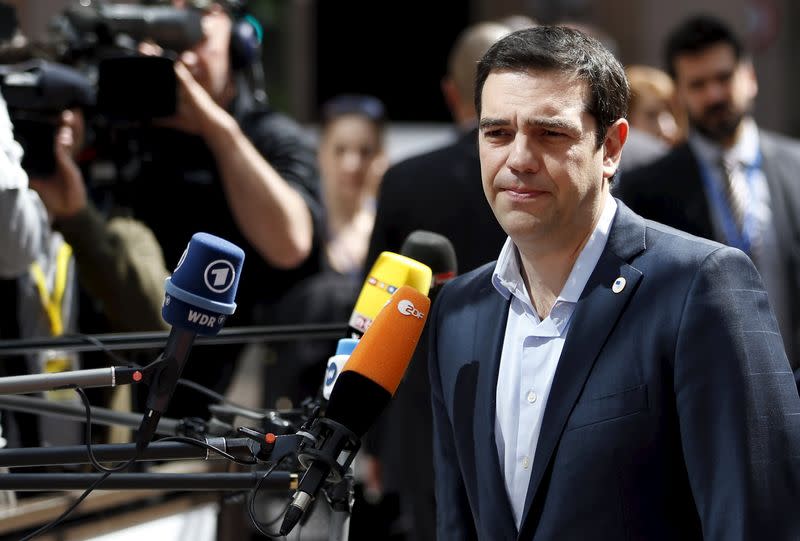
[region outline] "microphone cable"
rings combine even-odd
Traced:
[[[251,491],[248,500],[248,514],[252,524],[259,533],[271,539],[286,539],[282,534],[267,531],[267,529],[272,527],[282,519],[291,504],[291,497],[287,502],[279,514],[266,522],[262,522],[256,517],[255,504],[257,494],[266,478],[283,462],[291,455],[286,455],[267,469],[257,483],[253,491]]]
[[[179,378],[177,384],[190,388],[220,403],[226,404],[232,407],[258,415],[261,413],[251,408],[237,403],[225,397],[225,396],[195,382],[190,380]],[[112,361],[118,365],[132,365],[137,368],[143,368],[143,366],[137,362],[124,359],[96,338],[90,335],[75,333],[67,336],[78,338],[87,342],[95,346],[101,351],[105,353]]]
[[[83,389],[77,386],[73,388],[80,397],[85,408],[86,414],[86,429],[85,434],[87,453],[89,459],[94,468],[103,474],[72,503],[60,516],[24,537],[21,541],[28,541],[47,532],[61,523],[104,481],[113,473],[128,469],[138,458],[138,454],[124,462],[112,467],[103,466],[97,459],[92,449],[92,429],[91,406]],[[183,436],[163,437],[160,441],[175,441],[194,445],[216,453],[240,465],[252,465],[257,464],[257,460],[249,461],[242,460],[206,442]],[[280,463],[280,461],[268,471],[265,477]],[[263,482],[263,477],[256,488]]]
[[[83,389],[79,387],[72,387],[80,397],[86,410],[86,431],[85,435],[87,452],[91,464],[99,471],[104,474],[99,478],[76,499],[62,514],[52,521],[24,537],[21,541],[28,541],[36,537],[45,533],[58,525],[66,519],[78,506],[86,498],[106,479],[113,473],[126,469],[132,465],[138,457],[136,456],[114,467],[109,468],[102,465],[96,458],[92,449],[91,430],[91,407],[87,397]]]

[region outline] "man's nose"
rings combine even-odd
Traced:
[[[729,97],[729,92],[728,85],[722,82],[716,81],[711,81],[706,86],[704,90],[704,97],[707,104],[714,104],[727,101]]]
[[[507,161],[507,166],[511,169],[519,172],[530,173],[538,171],[539,167],[539,161],[531,138],[523,134],[517,134],[511,144]]]

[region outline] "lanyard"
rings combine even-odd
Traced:
[[[30,268],[32,277],[37,288],[43,309],[49,320],[52,336],[58,336],[63,334],[64,328],[62,314],[62,303],[66,286],[69,263],[72,255],[72,247],[66,243],[62,243],[58,250],[56,258],[56,266],[53,292],[48,290],[46,277],[41,266],[38,262],[34,262]]]
[[[711,169],[703,160],[699,160],[701,165],[701,176],[707,193],[720,218],[725,242],[729,245],[740,249],[750,256],[753,242],[757,237],[759,227],[758,218],[753,210],[756,206],[751,204],[746,209],[741,231],[738,230],[727,199],[720,184],[716,179]],[[745,165],[747,173],[746,180],[750,196],[756,193],[756,176],[761,167],[762,157],[759,149],[753,162]],[[723,183],[725,179],[720,179]]]

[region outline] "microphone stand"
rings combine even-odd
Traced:
[[[107,477],[101,484],[98,490],[113,489],[149,490],[154,489],[192,491],[237,491],[254,489],[265,473],[257,471],[238,473],[169,474],[165,473],[150,474],[146,473],[115,473]],[[45,474],[33,473],[7,473],[0,476],[0,490],[27,491],[48,491],[85,490],[94,484],[103,474],[95,473],[49,473]],[[283,471],[273,471],[265,478],[260,488],[283,492],[293,490],[297,487],[297,474]]]
[[[35,414],[41,414],[86,422],[86,411],[82,405],[62,403],[38,397],[10,395],[6,396],[0,395],[0,409]],[[122,412],[100,407],[92,406],[91,413],[92,423],[107,426],[125,426],[131,428],[137,428],[141,420],[141,414]],[[163,436],[186,435],[193,433],[205,433],[204,427],[199,427],[191,420],[186,419],[182,420],[161,417],[156,432]],[[231,432],[233,427],[229,426]]]
[[[216,437],[203,440],[206,444],[234,456],[238,460],[258,462],[275,462],[296,451],[305,436],[296,434],[276,437],[245,428],[238,430],[247,437],[232,438]],[[224,457],[203,446],[184,442],[166,441],[155,441],[137,455],[136,443],[120,444],[104,444],[92,445],[92,452],[98,462],[121,462],[135,458],[140,461],[200,459],[205,460]],[[0,449],[0,467],[28,467],[85,464],[91,463],[86,445]],[[0,477],[5,477],[12,474],[5,474]]]
[[[96,387],[115,387],[119,385],[137,383],[150,380],[150,368],[118,367],[90,369],[51,373],[0,377],[0,394],[21,394],[39,392],[75,387],[89,388]]]
[[[105,350],[125,350],[155,348],[162,348],[169,335],[170,330],[132,333],[113,333],[79,336],[66,335],[50,338],[0,340],[0,357],[4,356],[38,352],[42,349],[56,349],[76,352]],[[232,344],[258,342],[262,343],[293,340],[336,339],[341,338],[347,331],[347,323],[271,326],[251,326],[222,329],[216,336],[198,336],[194,344]]]

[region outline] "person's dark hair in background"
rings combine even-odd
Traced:
[[[618,64],[611,53],[596,40],[577,30],[553,31],[554,27],[548,27],[549,32],[543,32],[540,39],[535,42],[525,39],[525,35],[517,33],[502,42],[502,46],[494,47],[478,65],[475,89],[475,108],[479,118],[481,113],[481,94],[486,79],[492,69],[517,71],[523,67],[555,71],[572,70],[578,78],[587,82],[590,94],[586,110],[597,120],[596,135],[596,144],[599,148],[603,143],[607,128],[617,120],[626,116],[630,94],[624,71],[610,69]],[[569,40],[579,41],[583,47],[571,49],[562,47]]]
[[[759,89],[755,71],[749,55],[741,40],[721,19],[707,15],[698,15],[685,20],[669,33],[665,46],[666,68],[674,78],[677,98],[686,114],[689,125],[689,140],[652,165],[622,176],[617,194],[634,209],[647,217],[702,237],[709,238],[740,248],[751,257],[764,281],[791,364],[797,370],[800,365],[800,257],[800,225],[796,218],[800,213],[800,184],[796,183],[800,160],[800,142],[765,130],[757,125],[751,113]]]
[[[381,100],[374,96],[361,94],[342,94],[333,97],[325,102],[321,109],[321,128],[324,129],[326,125],[340,116],[348,114],[358,114],[364,116],[376,124],[378,127],[383,128],[386,122],[386,114],[385,107]]]
[[[738,62],[743,59],[744,53],[743,44],[733,32],[717,18],[705,15],[700,15],[685,22],[674,30],[668,37],[665,49],[665,62],[669,75],[675,79],[677,72],[675,63],[678,57],[685,55],[693,55],[701,53],[714,45],[725,44],[729,46],[734,58]]]

